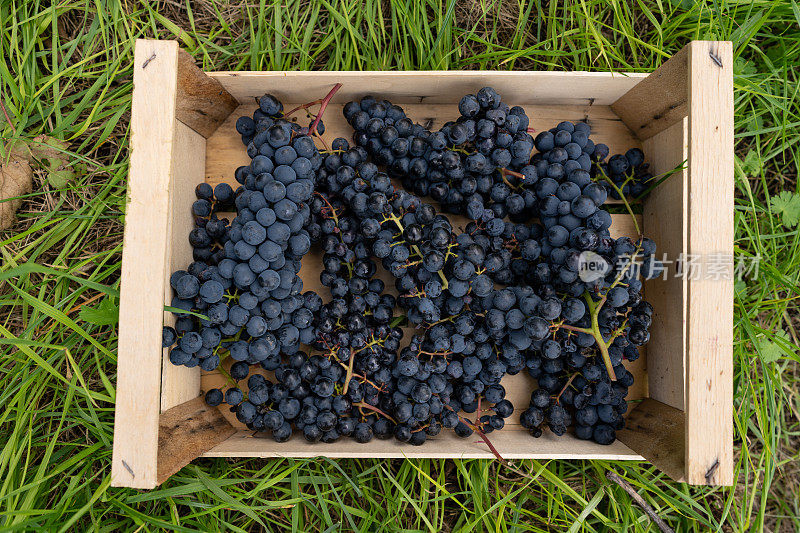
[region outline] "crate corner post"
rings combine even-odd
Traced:
[[[167,410],[160,416],[159,427],[157,473],[156,484],[161,484],[189,463],[236,433],[236,429],[225,419],[217,408],[207,405],[202,395]]]

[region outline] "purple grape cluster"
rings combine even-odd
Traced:
[[[654,310],[642,297],[642,279],[661,274],[653,240],[609,237],[612,218],[604,206],[616,183],[625,195],[641,195],[652,179],[640,149],[607,159],[608,147],[591,141],[589,124],[564,122],[532,138],[525,110],[507,104],[489,86],[460,99],[459,118],[434,131],[411,121],[399,106],[369,96],[347,104],[342,111],[354,131],[354,146],[341,137],[321,152],[308,132],[321,133],[318,118],[308,129],[286,119],[281,101],[266,94],[252,117],[242,117],[235,123],[252,163],[235,171],[240,187],[199,185],[193,210],[197,224],[190,236],[195,262],[172,276],[177,325],[163,330],[172,363],[213,370],[230,357],[230,386],[206,392],[209,405],[227,404],[241,422],[282,442],[297,430],[310,442],[332,442],[345,435],[359,442],[392,437],[418,446],[448,428],[461,437],[502,429],[514,411],[501,382],[505,375],[527,371],[539,383],[519,421],[536,437],[546,428],[561,436],[572,426],[577,437],[609,445],[624,422],[627,392],[634,379],[622,363],[639,357],[638,347],[647,343]],[[299,274],[302,257],[314,246],[323,252],[319,278],[330,298],[304,290]],[[461,231],[421,197],[431,197],[445,211],[471,219]],[[404,323],[417,329],[408,346],[401,348]],[[390,294],[379,275],[381,269],[390,274],[397,296]],[[250,372],[253,364],[273,374],[274,379]],[[219,214],[234,209],[237,216],[230,222]],[[586,262],[602,267],[587,274]],[[247,379],[247,391],[237,385]]]

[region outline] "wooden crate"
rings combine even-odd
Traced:
[[[360,445],[346,439],[334,444],[308,444],[299,435],[284,444],[253,436],[225,412],[205,406],[200,394],[220,381],[219,375],[171,365],[161,347],[161,326],[173,319],[162,307],[171,300],[169,274],[192,261],[187,237],[192,225],[190,210],[196,183],[232,182],[235,167],[250,162],[232,125],[238,116],[252,113],[256,96],[273,92],[288,108],[324,96],[336,81],[344,84],[325,113],[326,139],[352,135],[340,112],[343,103],[371,92],[403,105],[413,120],[438,124],[457,116],[457,99],[488,84],[496,88],[508,104],[525,106],[535,130],[547,129],[561,120],[589,120],[595,141],[607,143],[615,153],[641,145],[656,175],[687,162],[685,169],[659,186],[643,205],[643,230],[671,260],[688,253],[705,258],[733,251],[733,152],[732,51],[730,42],[693,41],[651,75],[571,72],[202,72],[174,41],[139,40],[135,52],[130,175],[122,270],[117,393],[112,473],[112,485],[151,489],[197,457],[327,457],[493,458],[485,445],[444,432],[419,448],[389,440]],[[518,413],[504,430],[490,435],[495,446],[505,458],[648,460],[674,479],[694,484],[732,484],[732,276],[719,280],[673,276],[676,265],[671,263],[669,277],[646,283],[647,299],[656,307],[647,355],[629,366],[637,380],[630,397],[639,400],[614,444],[606,447],[567,436],[532,438],[518,425]],[[520,375],[503,379],[511,400],[523,410],[534,382]],[[319,288],[317,260],[309,256],[301,273],[307,288]],[[632,233],[629,216],[614,216],[613,233]]]

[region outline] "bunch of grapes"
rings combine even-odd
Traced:
[[[405,188],[420,196],[431,196],[447,212],[466,215],[475,220],[501,219],[506,216],[517,222],[527,221],[525,210],[531,208],[535,199],[529,189],[536,177],[529,161],[534,140],[528,132],[529,119],[521,106],[509,107],[494,89],[486,86],[475,94],[463,97],[459,104],[460,117],[455,122],[448,122],[434,133],[409,120],[401,108],[386,101],[378,101],[371,97],[346,104],[343,114],[356,131],[354,138],[357,145],[365,147],[378,163],[386,167],[390,176],[399,178]]]
[[[563,122],[553,130],[540,133],[536,138],[537,153],[531,160],[540,178],[536,184],[538,218],[543,228],[540,259],[533,269],[533,284],[546,306],[540,311],[553,325],[554,333],[549,338],[535,343],[526,362],[530,374],[538,380],[539,389],[533,392],[529,409],[522,415],[522,424],[538,437],[545,422],[557,436],[574,423],[576,436],[607,445],[615,439],[614,431],[624,426],[622,415],[627,409],[625,397],[634,377],[622,365],[623,357],[634,361],[639,355],[635,347],[647,342],[652,308],[642,300],[640,272],[647,278],[660,274],[660,265],[654,260],[655,244],[645,237],[634,241],[626,237],[614,240],[610,237],[611,216],[603,207],[607,199],[606,188],[594,181],[586,168],[588,159],[598,150],[588,138],[588,126]],[[589,261],[600,267],[600,275],[592,276],[581,270]],[[644,263],[642,270],[635,265]]]
[[[354,405],[353,417],[368,423],[369,431],[363,430],[353,437],[364,443],[374,435],[380,438],[390,437],[395,425],[381,408],[387,408],[388,393],[391,371],[402,336],[402,329],[393,326],[396,298],[385,292],[384,282],[376,277],[377,265],[372,261],[367,239],[359,229],[359,221],[341,199],[341,189],[355,177],[355,167],[366,161],[366,155],[362,149],[351,149],[345,139],[338,138],[332,143],[333,150],[325,156],[323,164],[316,176],[316,191],[311,203],[312,220],[309,228],[314,240],[321,244],[324,254],[320,279],[323,285],[329,288],[333,299],[322,307],[315,323],[318,334],[313,346],[332,362],[346,370],[336,384]]]
[[[639,357],[638,347],[647,342],[654,308],[643,300],[641,279],[661,274],[651,239],[610,238],[611,216],[604,207],[616,184],[624,195],[641,195],[652,179],[639,149],[606,160],[608,147],[592,142],[588,124],[564,122],[532,138],[523,108],[509,107],[491,87],[460,99],[460,117],[434,132],[410,120],[399,106],[370,97],[346,104],[343,114],[355,130],[353,146],[340,137],[323,153],[316,148],[313,136],[321,132],[320,115],[306,128],[286,120],[280,101],[266,94],[252,117],[241,117],[236,124],[252,163],[235,171],[240,188],[197,186],[196,227],[190,236],[195,262],[172,276],[173,306],[180,310],[175,328],[164,328],[164,342],[173,363],[213,370],[223,358],[231,357],[230,379],[237,382],[247,379],[247,393],[234,382],[226,390],[210,389],[205,398],[210,405],[227,404],[242,423],[284,442],[296,428],[310,442],[332,442],[347,435],[359,442],[392,437],[419,446],[446,428],[463,437],[502,429],[514,410],[501,383],[504,376],[526,370],[539,383],[520,421],[536,437],[546,427],[559,436],[572,426],[577,437],[608,445],[623,426],[627,392],[634,379],[622,363]],[[320,281],[331,293],[327,304],[317,293],[303,291],[299,262],[314,244],[323,251]],[[420,196],[430,196],[446,211],[470,218],[461,233]],[[407,347],[400,349],[403,319],[418,329]],[[390,295],[377,273],[380,267],[391,275],[398,297]],[[249,372],[253,363],[274,374],[274,380]],[[592,277],[582,270],[588,261],[602,268]],[[234,208],[237,214],[231,223],[219,214]]]
[[[611,339],[606,350],[615,380],[610,379],[595,338],[591,334],[571,329],[560,329],[550,338],[538,344],[538,349],[530,354],[527,364],[530,375],[536,378],[540,388],[532,392],[530,407],[521,415],[521,423],[535,436],[540,436],[545,423],[555,435],[562,435],[570,424],[574,424],[576,437],[583,439],[591,439],[600,444],[609,444],[615,440],[615,431],[624,427],[623,415],[627,410],[626,396],[634,377],[622,365],[623,359],[634,361],[640,356],[636,346],[647,340],[646,328],[652,317],[652,308],[646,301],[630,306],[616,302],[606,304],[600,312],[601,330],[615,328],[615,333],[606,337]],[[612,292],[612,298],[622,294]]]
[[[484,312],[486,323],[517,342],[500,344],[501,353],[518,353],[531,374],[539,380],[538,404],[546,395],[549,404],[534,408],[522,421],[537,435],[546,420],[554,432],[562,435],[573,421],[574,406],[570,403],[576,387],[589,394],[600,381],[601,400],[615,407],[614,424],[619,430],[628,386],[632,383],[632,376],[621,364],[623,356],[632,360],[639,356],[634,346],[648,341],[649,315],[632,311],[641,300],[639,271],[621,265],[643,260],[645,278],[657,275],[661,270],[653,256],[655,248],[650,239],[612,241],[609,231],[612,216],[602,208],[607,198],[606,188],[594,180],[593,157],[603,156],[605,145],[595,146],[589,137],[588,124],[563,122],[553,129],[539,134],[536,139],[537,154],[525,158],[525,180],[510,185],[503,170],[491,169],[502,181],[493,185],[494,190],[515,187],[527,194],[529,209],[521,219],[534,217],[541,222],[528,225],[501,220],[503,209],[462,211],[446,207],[449,211],[462,212],[475,219],[456,240],[480,256],[481,274],[511,287],[471,303],[473,309]],[[418,139],[430,140],[434,134],[409,124],[396,105],[391,107],[393,116],[381,117],[381,109],[391,106],[368,97],[345,107],[345,115],[357,130],[355,135],[373,154],[383,153],[384,160],[395,143],[393,127],[419,145]],[[611,266],[605,279],[580,279],[581,256],[589,251]],[[455,381],[454,408],[473,413],[477,404],[471,388],[477,380],[467,378],[466,384]],[[435,167],[428,165],[425,175],[396,165],[389,170],[409,188],[423,182],[420,192],[425,192],[425,182],[431,173],[438,184]],[[475,106],[484,113],[498,108],[489,99],[485,105],[469,94],[461,100],[462,122],[466,121]],[[613,441],[613,430],[604,427],[594,432],[593,424],[577,433],[603,443]],[[517,300],[521,292],[526,293],[519,314],[502,315],[510,309],[502,300]],[[478,354],[496,352],[499,345],[479,335]],[[523,320],[540,319],[538,335],[519,327]],[[574,377],[589,359],[587,385]],[[587,305],[585,298],[607,301],[610,290],[612,303],[601,309],[602,303]],[[462,166],[454,165],[448,186],[459,179]],[[482,365],[481,359],[471,355],[466,359],[469,369]],[[439,159],[430,143],[421,157]],[[430,318],[436,318],[440,306],[426,307]],[[601,396],[612,383],[616,394],[612,397]],[[383,252],[397,244],[396,239],[381,244]],[[442,329],[439,338],[452,338],[453,332]],[[595,315],[599,326],[593,331],[588,330]],[[519,370],[513,364],[497,375]],[[417,310],[412,308],[407,315],[414,318]],[[554,330],[551,339],[544,339],[550,329]],[[365,113],[371,117],[362,128]],[[492,382],[485,379],[478,388]],[[479,307],[490,300],[486,310]],[[620,290],[630,296],[623,299]]]
[[[212,191],[203,183],[196,189],[198,199],[193,206],[197,227],[190,235],[195,261],[187,270],[174,273],[171,280],[175,295],[172,305],[180,310],[175,329],[164,328],[164,346],[178,345],[169,351],[174,364],[197,365],[208,371],[215,369],[223,356],[231,358],[230,378],[237,382],[248,378],[251,365],[258,364],[268,370],[278,370],[282,364],[281,355],[304,357],[299,345],[314,342],[316,332],[312,322],[322,303],[316,294],[302,292],[303,284],[298,276],[300,260],[310,249],[312,239],[305,228],[310,218],[309,200],[314,190],[313,175],[323,160],[310,136],[299,132],[297,126],[281,118],[282,105],[274,98],[266,94],[252,118],[242,117],[237,122],[237,129],[246,143],[251,163],[236,170],[235,177],[242,186],[235,192],[226,184],[220,184]],[[267,402],[251,402],[238,387],[232,386],[226,392],[211,390],[206,397],[212,405],[226,400],[242,422],[258,428]],[[217,213],[235,207],[237,214],[231,223],[217,217]],[[284,420],[291,420],[291,412],[284,412]]]
[[[253,116],[256,132],[252,139],[247,138],[250,124],[246,117],[237,124],[253,160],[249,169],[237,170],[237,178],[244,186],[237,200],[248,193],[252,196],[241,202],[238,218],[249,218],[248,211],[255,212],[256,221],[268,229],[267,242],[281,242],[269,234],[273,226],[287,220],[302,223],[290,225],[288,243],[278,253],[291,262],[292,288],[297,287],[300,256],[308,250],[312,240],[321,243],[325,251],[320,281],[330,289],[333,300],[325,305],[318,294],[306,293],[303,298],[303,329],[299,330],[299,341],[321,352],[310,356],[279,336],[276,348],[261,365],[266,370],[274,372],[276,383],[272,384],[259,375],[250,376],[247,398],[238,388],[228,388],[223,400],[235,406],[238,419],[254,430],[270,430],[276,441],[288,440],[294,429],[300,430],[308,441],[332,442],[342,436],[351,436],[359,442],[391,436],[393,427],[378,407],[402,333],[400,329],[390,327],[395,299],[384,294],[382,281],[374,278],[376,271],[361,237],[353,231],[353,219],[346,213],[337,214],[327,197],[327,187],[322,184],[328,171],[347,172],[338,154],[342,140],[337,140],[333,152],[322,157],[305,130],[276,116],[283,107],[268,95],[261,99],[261,109]],[[296,211],[302,213],[302,219],[297,221],[291,205],[286,204],[297,181],[303,185],[303,195]],[[254,196],[259,202],[261,193],[268,200],[268,206],[252,206]],[[235,372],[238,361],[230,371],[236,381],[247,376],[246,372]],[[284,303],[283,292],[275,295],[273,290],[268,301]],[[220,401],[223,393],[210,390],[211,402]],[[291,143],[272,141],[286,133]],[[357,152],[349,154],[359,161],[367,156]],[[300,248],[292,240],[298,236],[303,239]],[[261,284],[272,279],[259,274]],[[295,180],[280,179],[293,174],[297,175]],[[277,184],[278,180],[286,185],[285,193]],[[266,131],[266,145],[260,142]],[[274,216],[263,209],[272,209]],[[262,243],[256,253],[261,254]]]
[[[170,284],[174,292],[171,306],[177,309],[175,327],[163,327],[162,345],[166,347],[178,344],[168,353],[172,364],[190,367],[200,366],[203,370],[210,371],[216,369],[220,361],[218,350],[224,334],[233,330],[222,317],[227,317],[227,306],[223,299],[233,283],[221,274],[218,266],[225,258],[223,247],[228,240],[229,222],[227,218],[219,218],[219,214],[229,210],[233,201],[233,190],[228,184],[219,184],[214,189],[204,183],[197,186],[195,193],[197,197],[192,208],[195,219],[195,228],[190,232],[189,240],[193,250],[193,261],[186,270],[178,270],[171,275]],[[210,318],[201,322],[191,313],[206,313]]]
[[[403,381],[414,386],[407,390],[397,389],[407,397],[401,404],[412,406],[411,416],[407,418],[408,408],[399,406],[397,393],[393,394],[394,413],[399,423],[408,427],[400,430],[402,436],[410,434],[409,441],[421,444],[426,439],[419,432],[431,435],[441,427],[452,427],[462,423],[457,412],[475,413],[489,386],[498,385],[505,374],[518,372],[525,368],[522,351],[528,348],[532,338],[543,338],[548,332],[547,323],[530,308],[526,317],[518,310],[508,322],[505,316],[531,289],[523,287],[498,292],[485,272],[486,250],[466,233],[456,235],[449,221],[414,195],[394,188],[388,175],[379,172],[373,163],[360,163],[355,174],[347,173],[347,179],[342,179],[337,170],[337,183],[346,206],[359,221],[361,232],[384,267],[395,279],[395,286],[399,294],[398,303],[405,311],[409,321],[425,329],[405,355],[406,360],[413,356],[419,362],[414,367],[398,362],[397,373],[422,368],[423,375]],[[495,415],[489,415],[495,428],[514,411],[504,399],[504,389],[492,389],[492,401],[484,401],[484,407],[494,403]],[[450,375],[454,396],[444,386],[437,373]],[[422,391],[433,390],[431,394],[408,396],[418,386]],[[501,230],[506,226],[502,220],[496,219]],[[414,407],[425,402],[425,407]]]
[[[319,355],[310,356],[304,352],[300,351],[285,357],[285,361],[274,369],[275,383],[260,374],[250,375],[246,396],[238,387],[230,388],[223,394],[219,389],[211,389],[206,395],[206,401],[211,405],[218,405],[224,402],[235,405],[237,419],[255,431],[270,431],[273,439],[280,443],[290,439],[294,429],[301,431],[308,442],[334,442],[342,436],[351,436],[359,442],[368,442],[374,435],[390,437],[390,429],[381,430],[381,426],[387,428],[388,421],[379,424],[375,415],[353,416],[357,404],[362,401],[366,393],[359,383],[353,383],[346,394],[336,388],[345,376],[345,371],[329,358]]]

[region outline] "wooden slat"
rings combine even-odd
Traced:
[[[175,122],[175,100],[177,92],[177,43],[169,41],[137,40],[134,59],[134,86],[131,122],[131,156],[122,265],[117,380],[112,471],[112,485],[145,488],[155,486],[161,373],[161,341],[162,313],[168,236],[165,230],[168,223],[170,175]]]
[[[359,444],[348,438],[344,438],[332,444],[308,443],[299,432],[287,443],[277,443],[268,437],[254,436],[252,431],[240,431],[202,455],[202,457],[289,457],[304,458],[322,456],[333,458],[403,458],[416,459],[433,458],[456,459],[493,459],[494,455],[476,435],[461,440],[452,430],[444,430],[438,435],[430,439],[422,446],[412,446],[394,439],[384,440],[375,439],[365,444]],[[558,438],[548,431],[539,438],[532,438],[526,430],[505,428],[490,434],[491,442],[505,459],[591,459],[614,460],[644,460],[641,456],[631,450],[619,440],[608,446],[601,446],[589,441],[580,440],[568,434]]]
[[[691,43],[689,53],[689,157],[688,194],[688,252],[701,258],[702,274],[699,279],[688,279],[688,301],[686,395],[686,425],[687,437],[686,454],[687,482],[694,484],[730,485],[733,480],[732,344],[733,340],[733,268],[721,279],[714,279],[709,268],[718,253],[732,259],[734,231],[733,204],[734,177],[733,160],[733,66],[731,42],[696,41]]]
[[[612,108],[638,138],[645,140],[673,125],[687,115],[687,62],[689,45],[687,45],[641,82],[612,104]]]
[[[159,423],[158,454],[158,468],[157,483],[160,484],[196,458],[231,437],[236,431],[221,415],[217,408],[209,407],[201,396],[170,409],[161,415]]]
[[[168,236],[167,251],[168,268],[165,273],[164,296],[164,305],[170,305],[173,293],[169,283],[169,278],[173,271],[186,268],[193,260],[192,249],[188,237],[194,225],[191,207],[196,197],[194,191],[197,184],[203,181],[206,139],[178,120],[176,123],[171,170],[170,214],[166,232]],[[161,412],[195,398],[200,391],[200,369],[173,365],[168,358],[168,349],[164,349],[163,357],[161,387]],[[164,312],[164,325],[174,325],[175,317],[172,313]]]
[[[521,104],[610,105],[648,75],[640,73],[507,71],[422,71],[308,72],[221,72],[207,74],[219,81],[240,103],[252,103],[254,98],[270,92],[285,102],[307,102],[322,98],[336,82],[344,84],[332,101],[342,104],[354,98],[372,94],[400,104],[415,103],[454,103],[465,94],[476,91],[485,86],[493,86],[507,101]]]
[[[677,481],[683,481],[685,469],[685,429],[684,425],[685,417],[684,412],[652,399],[646,399],[628,414],[626,421],[626,428],[618,432],[617,436],[621,441],[672,478]]]
[[[670,176],[655,189],[645,201],[643,206],[644,234],[656,242],[658,257],[666,260],[665,276],[645,282],[646,299],[654,306],[653,322],[650,328],[651,339],[647,346],[647,360],[650,397],[678,409],[684,409],[685,377],[686,279],[676,275],[677,261],[687,250],[686,226],[687,180],[688,172],[685,168]],[[684,119],[643,142],[643,149],[651,166],[650,169],[655,176],[661,176],[686,163],[688,148],[688,120]]]
[[[223,86],[195,65],[194,60],[188,53],[181,49],[178,54],[178,77],[177,118],[207,139],[237,106],[237,102]]]

